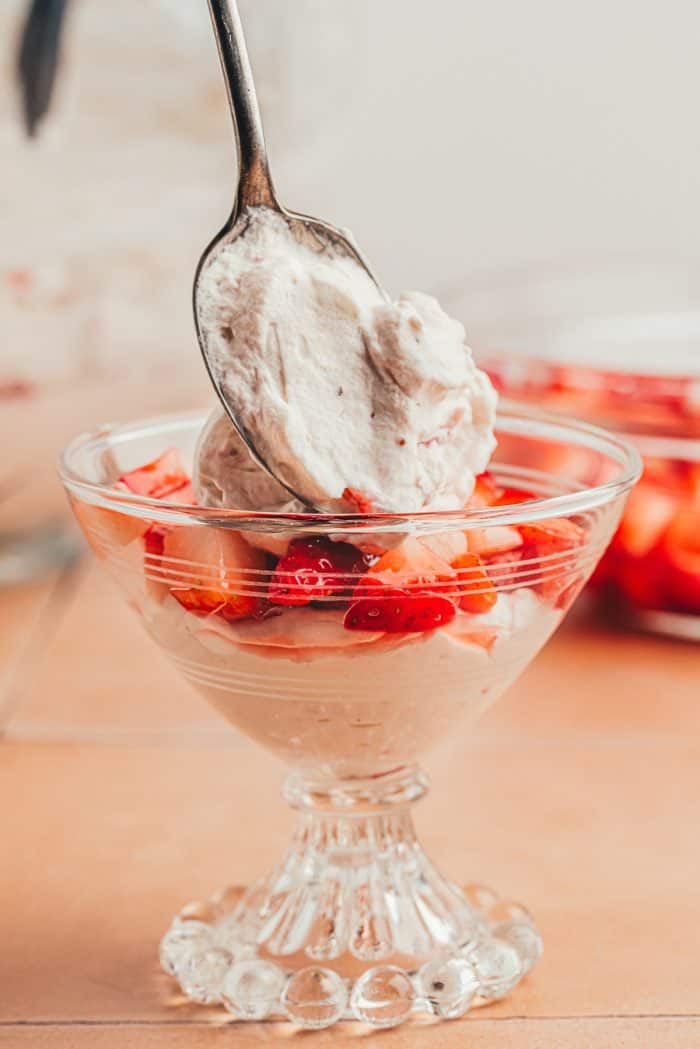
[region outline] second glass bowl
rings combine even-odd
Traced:
[[[608,261],[583,270],[577,268],[468,282],[469,292],[446,295],[451,306],[464,321],[481,366],[486,369],[502,395],[616,430],[635,443],[644,458],[644,477],[630,498],[620,527],[592,582],[603,608],[632,625],[682,638],[700,640],[700,269],[696,264]]]

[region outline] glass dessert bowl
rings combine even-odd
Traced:
[[[280,863],[242,894],[227,889],[177,915],[161,943],[161,962],[191,1000],[222,1004],[241,1019],[281,1017],[313,1029],[349,1016],[381,1028],[395,1025],[420,1008],[445,1018],[464,1014],[474,1002],[503,998],[531,968],[541,953],[541,939],[527,910],[474,883],[463,890],[436,870],[416,838],[409,809],[428,789],[418,762],[439,742],[464,730],[512,683],[554,631],[607,547],[639,470],[638,454],[622,440],[585,424],[567,424],[545,413],[508,408],[498,418],[499,450],[465,510],[405,515],[269,514],[195,507],[187,473],[204,419],[198,415],[164,418],[78,437],[63,454],[61,475],[86,537],[152,637],[183,673],[228,721],[289,765],[284,797],[300,814],[296,835]],[[532,468],[529,461],[540,450],[577,449],[566,472]]]

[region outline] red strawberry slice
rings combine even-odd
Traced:
[[[197,505],[192,486],[191,481],[187,481],[179,487],[168,492],[166,496],[160,496],[160,498],[166,498],[170,502],[179,503],[185,505]]]
[[[349,597],[354,583],[353,577],[367,570],[374,558],[348,543],[334,542],[323,536],[293,540],[290,544],[286,555],[280,559],[271,578],[268,597],[273,604],[292,606],[304,606],[315,600],[334,597]]]
[[[123,547],[140,538],[149,527],[139,518],[124,514],[118,511],[90,505],[72,497],[71,504],[74,512],[90,545],[99,558],[106,557],[110,546]]]
[[[165,538],[167,534],[167,529],[162,526],[153,524],[147,531],[143,537],[145,552],[146,555],[152,558],[157,558],[161,557],[164,551]]]
[[[700,508],[688,507],[677,515],[665,536],[659,554],[659,565],[664,577],[664,588],[675,608],[685,612],[700,615]]]
[[[524,543],[523,538],[517,528],[506,526],[494,526],[482,529],[471,529],[466,534],[467,542],[470,553],[478,555],[483,559],[487,559],[493,556],[520,548]]]
[[[625,600],[635,607],[645,609],[658,609],[664,607],[666,574],[657,556],[647,556],[643,558],[624,556],[618,558],[612,552],[615,582]]]
[[[585,532],[583,528],[568,518],[552,518],[520,525],[519,530],[526,545],[535,547],[539,556],[570,550],[582,545],[585,538]]]
[[[655,547],[671,522],[676,512],[677,502],[673,495],[643,480],[631,493],[621,523],[614,541],[615,548],[620,548],[633,557],[643,557]]]
[[[518,574],[523,571],[521,567],[522,555],[522,547],[516,549],[493,555],[484,560],[485,571],[495,586],[500,589],[513,586],[518,578]],[[526,581],[523,585],[527,585]]]
[[[386,585],[411,591],[416,590],[434,591],[447,597],[454,589],[456,574],[454,569],[428,545],[416,538],[409,538],[398,546],[385,552],[370,569],[370,573],[377,576]]]
[[[455,560],[452,565],[458,572],[458,588],[460,609],[475,614],[481,614],[489,611],[497,603],[497,593],[493,583],[487,573],[481,558],[474,554],[465,554]]]
[[[368,594],[353,602],[345,615],[344,624],[346,629],[356,631],[371,631],[391,633],[421,633],[437,629],[453,620],[456,614],[456,608],[453,602],[444,597],[433,594],[410,593],[372,581],[366,590],[359,591]]]
[[[552,518],[528,524],[519,525],[519,529],[524,541],[522,552],[522,560],[541,559],[576,550],[585,542],[585,532],[583,528],[568,518]],[[569,589],[577,574],[574,559],[562,558],[549,565],[546,560],[541,566],[533,565],[525,566],[525,570],[531,571],[540,566],[541,577],[537,583],[537,588],[542,595],[557,602],[561,594]]]
[[[503,490],[499,485],[492,474],[487,471],[476,477],[474,489],[467,505],[471,507],[483,507],[495,505],[502,494]]]
[[[501,506],[515,505],[536,500],[538,497],[531,492],[515,488],[505,488],[492,505]]]
[[[165,499],[177,493],[177,501],[183,502],[191,501],[191,487],[188,492],[190,482],[181,453],[177,448],[171,448],[154,460],[121,476],[119,481],[135,494],[158,499]]]
[[[172,596],[187,610],[200,616],[218,614],[229,622],[262,614],[266,606],[262,593],[265,578],[266,556],[263,552],[248,545],[238,533],[231,530],[194,526],[178,526],[168,530],[164,536],[158,577],[168,585]]]
[[[359,514],[370,514],[375,512],[375,508],[369,496],[353,488],[346,487],[343,492],[342,498],[346,501],[352,503]]]

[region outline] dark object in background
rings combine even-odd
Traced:
[[[61,33],[69,0],[32,0],[20,39],[17,63],[17,74],[20,86],[25,129],[29,137],[36,136],[39,122],[49,109],[59,62]]]

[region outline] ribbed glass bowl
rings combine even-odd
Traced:
[[[284,797],[300,812],[297,834],[280,863],[241,895],[225,891],[177,916],[161,945],[161,961],[192,1000],[221,1003],[240,1018],[286,1017],[305,1027],[321,1027],[347,1016],[381,1027],[392,1026],[422,1008],[446,1018],[508,993],[540,956],[540,938],[527,911],[476,885],[463,891],[436,870],[416,839],[409,808],[428,788],[417,762],[443,739],[460,735],[511,684],[555,630],[609,543],[640,467],[638,455],[622,440],[585,424],[566,424],[543,413],[503,410],[498,423],[499,450],[485,485],[488,497],[465,511],[407,515],[319,516],[222,511],[139,496],[116,485],[120,477],[174,447],[191,463],[203,417],[162,418],[81,436],[67,448],[61,464],[62,478],[87,539],[155,642],[202,695],[232,724],[281,758],[289,768]],[[526,502],[508,502],[515,489],[530,493]]]

